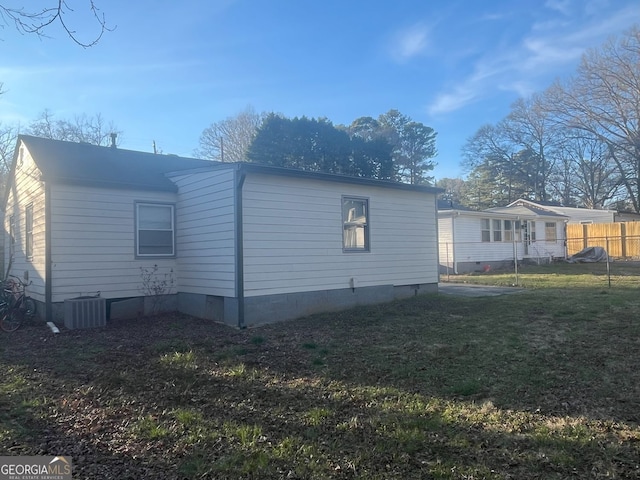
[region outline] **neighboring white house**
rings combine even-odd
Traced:
[[[566,216],[552,212],[528,207],[514,206],[508,209],[495,208],[482,211],[474,211],[462,208],[441,207],[438,212],[439,246],[440,271],[458,274],[504,267],[514,264],[514,260],[520,261],[546,262],[552,259],[565,257],[565,228]]]
[[[436,196],[441,190],[429,187],[256,165],[220,163],[26,136],[19,137],[5,200],[5,263],[9,272],[33,281],[28,293],[39,303],[47,320],[61,320],[64,300],[100,293],[110,306],[133,302],[144,303],[140,268],[157,268],[158,279],[174,279],[171,288],[175,308],[183,312],[240,326],[299,317],[315,312],[385,301],[422,292],[437,291],[438,267]]]

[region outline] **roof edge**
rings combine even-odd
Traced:
[[[168,177],[191,173],[202,173],[207,171],[223,169],[233,169],[243,173],[248,173],[307,179],[352,184],[372,186],[436,194],[444,193],[446,189],[424,185],[407,184],[403,183],[364,177],[359,177],[340,174],[310,171],[245,162],[240,162],[226,163],[216,162],[209,166],[199,168],[180,170],[167,173]]]

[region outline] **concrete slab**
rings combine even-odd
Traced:
[[[514,287],[503,287],[480,285],[456,283],[451,283],[447,282],[438,284],[438,292],[443,294],[452,295],[472,297],[495,296],[517,293],[524,291],[524,288]]]

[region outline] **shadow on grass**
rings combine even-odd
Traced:
[[[625,395],[616,390],[637,381],[636,364],[618,362],[638,341],[637,325],[626,317],[636,312],[620,299],[602,313],[594,299],[554,314],[553,298],[526,295],[517,299],[448,299],[432,296],[242,331],[184,317],[115,324],[99,331],[66,332],[56,338],[37,328],[17,333],[12,342],[0,343],[2,367],[15,370],[13,379],[1,382],[13,394],[1,401],[14,416],[1,422],[0,447],[17,446],[23,455],[63,445],[85,445],[76,460],[74,452],[49,452],[71,454],[80,472],[88,472],[104,456],[108,465],[116,458],[132,478],[148,475],[158,478],[470,478],[563,478],[598,473],[630,478],[637,463],[639,434],[633,405],[621,406],[624,395],[633,402],[634,389]],[[20,407],[31,398],[42,398],[38,404]],[[586,403],[579,400],[584,393],[594,397]],[[35,439],[51,438],[45,445]]]

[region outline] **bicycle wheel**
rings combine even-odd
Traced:
[[[31,298],[29,297],[25,297],[24,300],[22,307],[23,307],[25,316],[26,318],[30,319],[34,317],[36,313],[36,305],[35,301]]]
[[[15,309],[11,309],[2,313],[0,317],[0,328],[7,332],[11,332],[17,330],[20,326],[22,322],[22,317]]]

